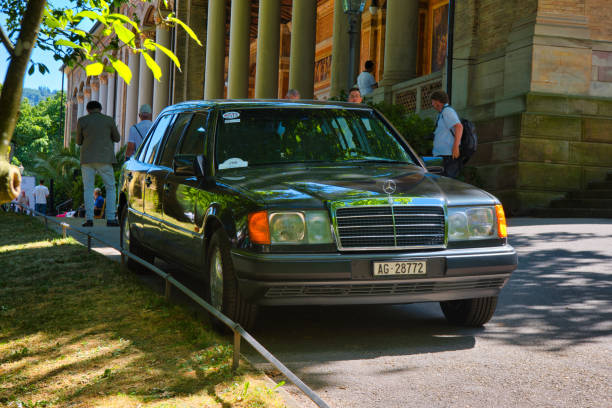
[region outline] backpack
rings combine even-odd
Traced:
[[[463,158],[463,162],[466,163],[476,151],[478,142],[476,130],[474,123],[464,118],[460,118],[461,123],[463,127],[463,131],[460,146],[460,157]]]
[[[464,164],[468,162],[471,157],[476,151],[478,142],[475,124],[469,120],[465,118],[460,118],[460,121],[463,127],[463,131],[460,146],[460,156],[463,160]],[[451,132],[454,136],[454,133],[451,129]]]

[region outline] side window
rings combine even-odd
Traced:
[[[162,142],[164,136],[175,115],[167,115],[160,118],[155,129],[150,135],[148,144],[146,148],[141,155],[142,161],[147,163],[152,164],[154,160]]]
[[[145,138],[136,151],[134,155],[135,158],[139,161],[144,162],[148,145],[151,138],[149,138],[145,137]],[[156,124],[154,123],[151,130],[150,129],[150,133],[154,133]]]
[[[191,113],[183,113],[178,116],[169,134],[165,143],[161,158],[160,165],[168,167],[172,167],[172,161],[179,142],[181,137],[185,133],[185,129],[189,123],[191,119],[192,115]]]
[[[202,114],[195,114],[186,132],[183,137],[178,154],[191,154],[196,155],[201,154],[205,154],[205,147],[207,123],[208,116],[206,112]]]

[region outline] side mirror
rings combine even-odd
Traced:
[[[203,155],[175,155],[173,162],[173,169],[175,174],[179,175],[190,176],[194,176],[198,178],[204,177],[205,173],[205,161]]]
[[[426,169],[430,172],[434,174],[438,174],[442,175],[444,173],[443,160],[441,157],[423,156],[422,159],[425,165]]]

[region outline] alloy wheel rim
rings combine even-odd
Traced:
[[[211,299],[211,303],[213,307],[220,311],[222,310],[223,296],[223,267],[221,259],[220,249],[216,248],[214,252],[213,259],[211,263],[210,279]]]

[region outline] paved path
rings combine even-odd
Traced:
[[[612,407],[612,220],[582,219],[544,219],[514,218],[509,220],[510,241],[519,251],[519,267],[502,293],[496,315],[484,329],[465,329],[447,325],[436,303],[396,306],[330,307],[297,307],[267,308],[262,311],[254,336],[333,407]],[[102,220],[91,230],[119,245],[119,228],[107,228]],[[278,374],[253,351],[243,351],[253,363],[274,377]],[[286,389],[305,407],[315,406],[293,386],[287,384]],[[100,248],[103,253],[118,256],[116,251]],[[82,219],[68,221],[80,225]]]

